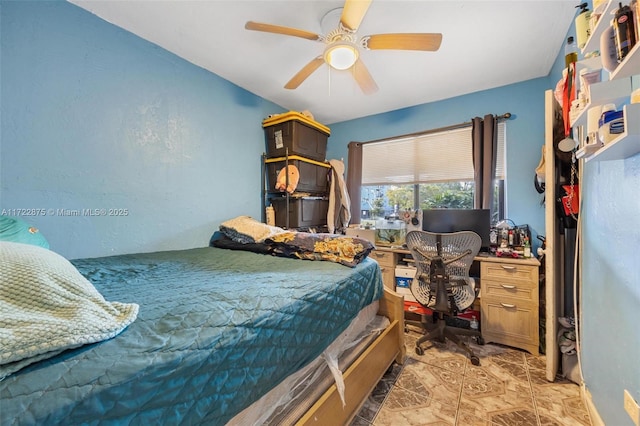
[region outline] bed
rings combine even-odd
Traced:
[[[115,336],[93,343],[83,344],[22,367],[0,381],[0,421],[2,425],[29,424],[245,424],[260,407],[259,403],[282,387],[289,388],[293,376],[315,364],[327,371],[326,349],[342,336],[363,312],[372,310],[388,320],[375,331],[358,331],[358,343],[348,351],[339,351],[341,357],[350,354],[352,361],[339,360],[340,373],[318,379],[327,384],[308,402],[292,401],[287,406],[300,406],[294,422],[298,424],[346,424],[353,418],[385,371],[395,362],[402,363],[404,358],[402,297],[383,288],[379,265],[367,256],[351,267],[335,262],[302,260],[218,247],[203,247],[192,249],[75,260],[70,263],[106,300],[139,307],[136,318]],[[271,423],[275,413],[268,420],[262,419],[257,423]],[[297,381],[310,382],[311,374]]]

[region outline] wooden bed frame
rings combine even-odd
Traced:
[[[390,368],[394,361],[399,364],[403,364],[406,353],[404,342],[404,297],[386,288],[377,313],[390,319],[390,324],[352,364],[343,374],[345,386],[345,397],[346,405],[343,407],[335,384],[330,387],[303,416],[296,425],[325,425],[332,426],[348,424],[353,419],[386,371]]]

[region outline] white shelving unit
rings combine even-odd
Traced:
[[[629,53],[613,72],[610,73],[610,80],[616,80],[616,79],[629,77],[640,73],[640,43],[636,43],[632,50]]]
[[[599,161],[616,160],[627,158],[640,152],[640,104],[624,105],[624,132],[617,137],[612,141],[592,153],[588,152],[592,149],[587,146],[579,150],[576,155],[579,157],[584,157],[587,162],[595,160]]]
[[[593,11],[598,13],[602,9],[601,15],[595,27],[592,31],[590,36],[587,40],[584,47],[581,49],[583,54],[595,51],[600,49],[600,38],[605,29],[610,25],[618,6],[618,1],[610,0],[603,6],[599,7],[597,11]]]
[[[590,85],[589,89],[591,97],[591,101],[574,119],[571,123],[572,127],[582,126],[586,126],[587,122],[587,112],[592,106],[613,103],[618,108],[622,107],[625,103],[628,103],[631,91],[631,78],[620,79],[595,83]]]
[[[600,49],[600,39],[602,34],[610,25],[619,6],[619,0],[610,0],[602,7],[602,14],[585,45],[582,50],[583,55]],[[627,77],[638,73],[640,68],[640,43],[637,43],[625,58],[614,71],[610,73],[610,80]]]
[[[580,68],[595,69],[601,69],[603,80],[608,76],[610,79],[590,85],[590,102],[572,121],[572,127],[587,127],[587,111],[593,106],[613,103],[618,108],[623,107],[624,115],[624,132],[615,139],[604,146],[599,146],[592,144],[585,145],[575,154],[579,158],[583,158],[587,161],[602,161],[623,159],[640,153],[640,104],[628,104],[632,88],[631,76],[640,74],[640,43],[637,43],[620,64],[610,73],[606,73],[602,68],[601,57],[590,58],[577,63],[577,73]],[[600,18],[582,50],[583,55],[600,49],[600,38],[604,31],[609,27],[619,5],[619,0],[610,0],[598,8],[602,13]]]

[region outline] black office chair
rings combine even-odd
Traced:
[[[442,234],[423,231],[410,231],[406,237],[406,244],[411,253],[417,268],[416,276],[411,283],[410,290],[419,303],[433,312],[433,318],[422,315],[422,322],[407,321],[407,323],[422,326],[427,332],[416,343],[416,352],[419,356],[424,354],[421,344],[428,340],[437,340],[444,343],[446,337],[468,353],[472,364],[479,365],[479,359],[459,336],[474,336],[478,344],[485,344],[479,330],[453,327],[446,324],[447,317],[454,317],[472,305],[476,296],[475,289],[469,276],[470,267],[481,246],[481,237],[470,231]]]

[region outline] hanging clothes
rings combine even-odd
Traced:
[[[329,202],[327,216],[328,233],[333,233],[342,232],[348,225],[351,219],[350,198],[346,188],[346,183],[344,179],[344,175],[345,167],[343,161],[334,159],[328,161],[331,166],[331,175],[329,197]]]

